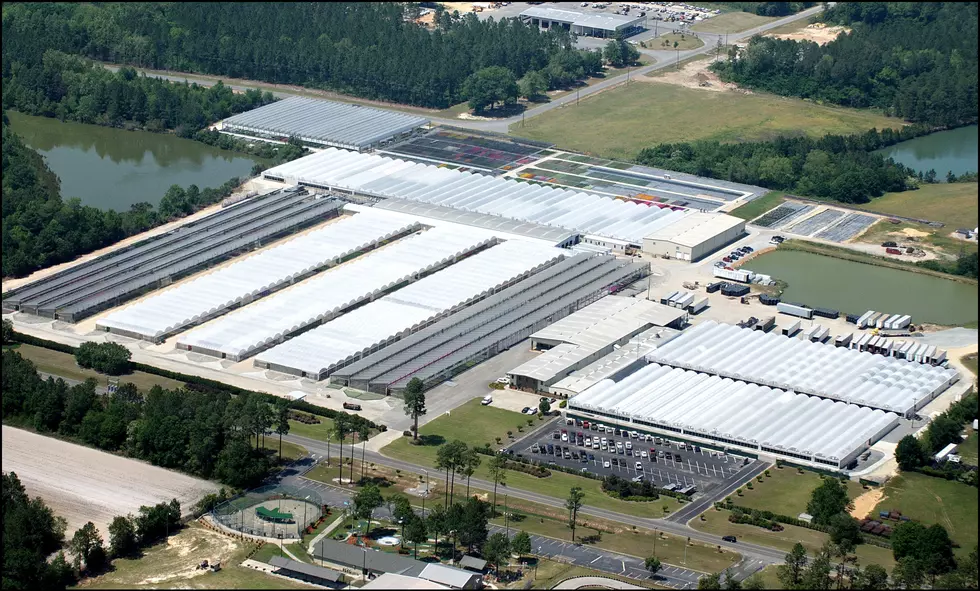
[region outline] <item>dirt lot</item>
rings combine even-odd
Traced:
[[[865,492],[853,500],[853,508],[850,512],[851,516],[857,519],[863,519],[871,514],[875,506],[885,498],[883,489],[879,488],[875,488]]]
[[[780,39],[802,41],[811,41],[820,45],[824,45],[836,39],[840,34],[850,32],[850,29],[842,26],[827,26],[821,23],[815,23],[807,26],[799,31],[791,33],[775,34],[768,35]]]
[[[740,89],[735,83],[723,83],[716,74],[709,69],[714,59],[706,58],[693,61],[683,65],[679,70],[669,69],[650,76],[640,76],[636,79],[646,82],[665,83],[693,89],[717,92],[727,92],[732,91],[752,95],[752,91],[745,89]]]
[[[137,512],[141,505],[150,505],[177,498],[185,510],[207,492],[218,489],[212,483],[129,459],[14,428],[2,426],[2,471],[16,473],[30,495],[41,496],[56,514],[67,519],[67,537],[88,521],[92,521],[104,536],[113,517]]]

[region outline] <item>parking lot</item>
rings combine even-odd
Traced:
[[[512,453],[535,459],[545,464],[553,463],[605,476],[611,474],[630,479],[643,478],[659,488],[666,488],[679,491],[688,487],[689,494],[709,493],[735,476],[754,459],[699,447],[682,442],[636,432],[619,431],[603,425],[569,424],[562,418],[507,449]]]

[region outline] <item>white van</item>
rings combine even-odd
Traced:
[[[481,404],[485,406],[490,404],[494,401],[493,400],[491,395],[487,395],[482,399]]]

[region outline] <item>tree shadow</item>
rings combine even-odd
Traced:
[[[440,435],[430,434],[425,435],[421,435],[419,436],[417,445],[426,446],[437,446],[441,445],[445,443],[445,437]]]
[[[526,110],[526,106],[518,103],[497,106],[492,109],[486,109],[473,113],[477,116],[492,118],[506,118],[519,115]]]

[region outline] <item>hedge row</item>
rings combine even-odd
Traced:
[[[245,394],[258,394],[267,398],[271,404],[282,399],[270,394],[259,392],[253,392],[239,387],[203,377],[180,373],[137,362],[130,363],[134,370],[184,382],[187,389],[204,392],[222,392],[234,395]],[[331,419],[341,416],[347,417],[348,421],[356,425],[364,423],[370,428],[383,432],[388,428],[384,425],[379,425],[360,416],[315,405],[304,400],[290,402],[290,408],[306,412]],[[17,342],[37,346],[73,355],[77,352],[75,347],[21,333],[14,331],[13,339]]]

